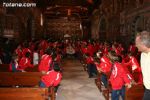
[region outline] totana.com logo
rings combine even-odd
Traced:
[[[9,3],[3,2],[3,7],[36,7],[36,3]]]

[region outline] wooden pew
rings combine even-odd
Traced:
[[[101,80],[101,76],[103,72],[99,73],[98,74],[98,78],[96,79],[95,80],[96,85],[100,91],[100,93],[101,91],[103,95],[105,99],[105,100],[109,100],[111,89],[112,91],[111,86],[109,82],[108,80],[108,85],[107,88],[102,89],[102,85],[103,87]],[[111,73],[109,72],[105,73],[104,73],[107,77],[107,79],[109,79]]]
[[[30,72],[38,72],[39,70],[38,69],[38,65],[34,66],[33,68],[29,67],[25,69],[25,71]]]
[[[17,89],[22,89],[22,87],[25,88],[29,88],[26,90],[30,91],[30,88],[32,91],[32,88],[37,87],[41,79],[41,76],[44,75],[40,72],[14,72],[16,73],[10,72],[0,72],[0,88],[1,86],[3,90],[4,87],[10,88],[7,90],[11,89],[9,90],[12,91],[17,88],[13,88],[16,87],[21,87]],[[46,88],[48,89],[48,93],[47,96],[48,96],[52,99],[50,100],[55,100],[55,96],[54,87],[48,87],[50,88]],[[0,100],[4,100],[2,99],[0,99]],[[46,89],[45,91],[47,91]],[[22,94],[24,94],[23,92]],[[16,100],[15,98],[14,100]],[[39,100],[41,100],[40,98]]]
[[[8,72],[9,70],[9,64],[0,64],[0,72]]]
[[[0,72],[9,72],[9,64],[0,64]],[[34,66],[33,68],[29,67],[25,69],[25,71],[30,72],[38,72],[38,65]]]
[[[129,89],[126,88],[125,95],[125,100],[142,100],[142,98],[144,94],[144,89],[143,85],[134,85]],[[111,87],[109,84],[108,88],[104,88],[106,89],[104,90],[101,89],[101,91],[105,99],[105,100],[109,100],[110,98]],[[100,91],[100,87],[101,83],[96,83],[96,84]],[[95,81],[97,81],[96,79]]]
[[[0,86],[4,87],[11,86],[34,86],[38,85],[41,78],[42,74],[41,72],[0,72]]]
[[[140,84],[141,85],[133,85],[131,88],[127,89],[126,87],[125,96],[125,100],[142,100],[142,99],[144,95],[144,86]]]
[[[47,96],[48,94],[48,88],[0,88],[0,100],[48,100]]]
[[[101,79],[101,73],[98,73],[96,80],[95,78],[95,83],[98,88],[101,93],[102,91],[102,85],[100,77]]]

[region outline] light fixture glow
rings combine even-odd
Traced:
[[[43,26],[43,14],[41,12],[40,19],[40,25]]]

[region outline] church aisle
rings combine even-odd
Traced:
[[[57,93],[56,100],[104,100],[104,98],[100,92],[99,91],[95,84],[94,78],[88,78],[88,76],[87,72],[83,70],[83,68],[81,64],[78,60],[72,59],[65,59],[62,65],[64,69],[63,74],[63,78],[61,82],[61,84],[59,88]]]

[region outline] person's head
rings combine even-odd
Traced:
[[[52,50],[49,48],[48,48],[43,52],[46,54],[51,55],[52,54]]]
[[[30,52],[26,52],[25,57],[29,58],[30,56]]]
[[[12,57],[12,61],[13,63],[17,61],[18,61],[18,55],[17,54],[13,54]]]
[[[135,44],[139,51],[143,52],[147,52],[145,53],[150,52],[150,32],[146,31],[143,31],[139,33],[136,35],[135,42]]]
[[[51,55],[53,60],[55,61],[57,59],[55,59],[57,56],[56,52],[53,52],[52,55]]]
[[[130,56],[134,56],[134,53],[133,52],[129,52],[128,54],[129,58]]]
[[[54,65],[53,69],[55,70],[53,71],[59,72],[60,71],[60,67],[58,63],[55,62]]]
[[[97,57],[100,58],[104,55],[103,54],[101,51],[98,51],[96,54]]]
[[[108,56],[111,60],[115,55],[116,57],[116,52],[112,50],[109,50],[108,55]]]
[[[120,56],[116,56],[114,60],[114,62],[117,62],[121,63],[122,61],[122,57]]]

